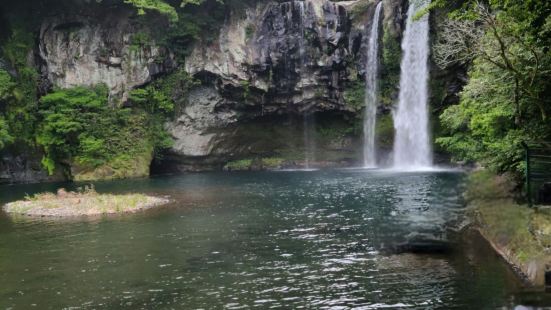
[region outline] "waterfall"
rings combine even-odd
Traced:
[[[429,52],[428,35],[429,28],[428,13],[418,20],[414,20],[414,16],[417,11],[429,4],[431,0],[412,0],[410,4],[402,46],[402,53],[399,101],[398,107],[394,114],[395,139],[394,144],[394,168],[412,170],[429,167],[432,165],[432,153],[430,142],[428,115],[428,56]]]
[[[298,5],[300,16],[300,23],[299,27],[300,35],[298,44],[299,46],[299,65],[300,83],[302,83],[303,73],[305,65],[307,60],[306,56],[305,37],[305,21],[306,17],[305,8],[305,1],[293,1],[293,6]],[[313,159],[314,152],[313,150],[314,148],[310,133],[312,125],[311,118],[308,114],[307,108],[303,110],[303,130],[304,152],[304,167],[309,170],[310,166],[310,163]],[[303,86],[301,84],[301,89]]]
[[[377,163],[376,154],[375,137],[376,117],[378,102],[378,81],[379,61],[378,57],[379,51],[379,24],[380,14],[382,7],[382,1],[377,4],[370,31],[369,38],[365,71],[365,80],[366,84],[365,93],[365,111],[363,127],[364,137],[364,148],[363,152],[364,160],[364,167],[376,167]]]

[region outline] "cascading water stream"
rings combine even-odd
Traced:
[[[413,20],[416,12],[428,5],[431,0],[412,0],[410,4],[402,46],[403,55],[401,65],[400,91],[398,107],[394,114],[395,139],[394,144],[394,168],[404,170],[414,170],[425,169],[432,166],[432,152],[430,144],[430,139],[428,117],[428,56],[429,52],[428,35],[429,30],[428,13],[417,20]]]
[[[376,117],[378,102],[378,90],[379,54],[379,23],[382,6],[382,1],[377,4],[373,19],[369,36],[365,74],[366,89],[365,94],[365,108],[363,128],[364,134],[364,148],[363,152],[364,162],[364,167],[368,168],[372,168],[377,166],[375,138]]]
[[[305,12],[305,1],[292,1],[293,10],[297,5],[299,10],[300,16],[300,23],[299,27],[300,32],[299,43],[299,65],[300,83],[303,83],[303,73],[306,61],[305,38],[305,21],[306,17]],[[303,129],[304,151],[304,167],[309,170],[310,166],[310,163],[313,159],[314,152],[313,150],[314,148],[311,139],[310,131],[312,126],[311,122],[311,118],[308,114],[306,108],[303,112]]]

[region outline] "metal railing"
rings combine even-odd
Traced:
[[[525,151],[525,182],[526,196],[529,206],[545,204],[551,205],[551,142],[536,142],[528,144],[523,141],[522,145]]]

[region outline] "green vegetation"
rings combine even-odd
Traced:
[[[519,206],[515,201],[514,192],[516,181],[505,175],[498,176],[488,171],[473,172],[469,177],[467,184],[466,198],[470,207],[470,212],[475,220],[478,228],[487,239],[506,256],[505,258],[519,267],[528,275],[529,265],[535,263],[540,271],[544,269],[543,265],[548,262],[546,257],[549,253],[549,239],[545,232],[551,232],[551,214]],[[543,279],[533,279],[537,282]]]
[[[380,116],[377,120],[376,129],[375,127],[376,134],[377,147],[383,147],[390,148],[393,146],[394,138],[394,125],[392,115],[389,113]]]
[[[268,158],[244,159],[231,161],[227,163],[224,167],[225,170],[232,171],[243,171],[255,169],[262,170],[269,170],[278,169],[282,166],[286,159],[279,157],[266,157]]]
[[[3,58],[14,71],[14,76],[10,76],[5,70],[0,70],[0,104],[4,103],[5,107],[3,116],[0,110],[0,118],[5,118],[4,131],[8,132],[17,142],[32,145],[33,141],[33,135],[36,122],[37,99],[37,86],[38,74],[35,68],[31,67],[28,61],[34,43],[34,39],[31,33],[23,27],[16,27],[2,47],[2,52]]]
[[[262,164],[265,169],[276,169],[281,168],[281,167],[285,160],[283,158],[277,157],[271,157],[267,158],[262,158]]]
[[[172,145],[172,140],[164,128],[164,124],[174,113],[176,100],[185,97],[185,93],[197,83],[181,68],[169,75],[158,78],[143,88],[134,90],[129,94],[129,101],[121,108],[122,102],[107,103],[107,90],[101,86],[64,89],[50,89],[48,94],[39,93],[39,75],[33,60],[33,49],[36,43],[35,30],[44,15],[27,13],[25,9],[32,4],[15,5],[14,10],[7,15],[6,28],[1,30],[0,105],[0,149],[10,148],[10,152],[25,152],[31,150],[44,153],[43,166],[51,174],[55,169],[64,168],[64,172],[79,180],[143,176],[148,174],[152,156],[161,156],[165,149]],[[158,44],[168,45],[179,56],[177,46],[187,50],[192,42],[208,32],[215,33],[225,14],[224,3],[215,0],[197,1],[181,1],[182,7],[172,7],[172,2],[157,0],[124,0],[133,5],[142,13],[146,11],[156,11],[170,17],[172,27],[161,32],[154,28],[139,31],[130,38],[131,50],[138,52],[152,44],[154,36]],[[210,6],[218,9],[210,11],[198,6]],[[189,18],[174,18],[175,13]],[[136,23],[143,23],[148,21],[139,19]],[[27,19],[37,21],[27,23]],[[46,90],[41,85],[40,91]]]
[[[361,81],[357,79],[350,84],[346,89],[343,95],[346,103],[348,106],[357,111],[360,111],[365,105],[365,84]]]
[[[8,126],[4,118],[2,117],[0,117],[0,150],[7,144],[13,142],[13,137],[9,134],[8,127]]]
[[[438,138],[436,142],[454,154],[456,158],[471,161],[477,161],[482,163],[495,171],[521,171],[522,149],[519,143],[524,140],[532,140],[531,136],[540,136],[536,131],[543,130],[542,126],[523,128],[515,124],[515,111],[510,101],[510,93],[511,89],[502,83],[497,83],[497,79],[501,79],[501,72],[490,65],[476,61],[474,69],[471,71],[469,83],[462,92],[460,104],[448,108],[440,115],[440,120],[451,135]]]
[[[167,16],[171,22],[176,22],[179,18],[175,8],[162,0],[124,0],[124,2],[132,5],[138,9],[138,15],[144,15],[146,12],[146,10],[151,10]]]
[[[169,29],[152,29],[155,33],[155,37],[158,44],[164,45],[171,49],[179,62],[183,63],[188,55],[192,44],[197,40],[202,40],[208,43],[212,42],[217,38],[218,32],[223,22],[226,19],[228,12],[243,13],[246,6],[253,4],[257,0],[186,0],[176,1],[154,0],[123,0],[124,2],[133,6],[138,10],[138,15],[144,15],[151,11],[161,14],[167,17],[170,23]],[[141,33],[140,36],[132,38],[132,50],[138,50],[149,43],[148,37],[143,37]],[[254,25],[250,25],[246,29],[246,34],[249,38],[254,32]]]
[[[361,1],[356,4],[352,9],[350,13],[351,18],[354,22],[358,22],[365,18],[368,10],[371,4],[371,2],[366,0],[365,1]]]
[[[192,77],[182,68],[181,68],[172,73],[156,80],[151,83],[144,88],[136,89],[130,92],[129,99],[135,106],[140,108],[152,115],[163,118],[171,118],[175,109],[180,108],[174,104],[175,98],[183,98],[186,93],[193,87],[200,83]]]
[[[40,114],[36,142],[46,150],[43,164],[51,174],[59,163],[74,163],[87,167],[95,168],[107,164],[115,170],[124,169],[125,164],[145,154],[151,153],[153,149],[158,150],[169,147],[171,142],[162,125],[163,118],[159,117],[159,113],[166,113],[172,106],[163,106],[159,108],[155,99],[150,102],[148,113],[142,108],[110,108],[107,103],[107,88],[102,86],[91,88],[77,87],[69,89],[59,89],[45,96],[40,99]]]
[[[170,29],[164,29],[160,36],[160,42],[169,48],[175,54],[178,61],[183,63],[191,50],[191,47],[195,41],[201,40],[208,43],[212,42],[217,38],[218,32],[226,16],[226,11],[224,6],[220,1],[210,0],[204,1],[193,1],[191,6],[186,5],[178,10],[179,19],[171,25]]]
[[[181,98],[195,83],[182,69],[154,81],[144,88],[132,91],[130,97],[131,107],[117,108],[107,104],[107,89],[100,85],[92,88],[78,87],[67,89],[56,89],[40,98],[37,92],[38,86],[38,74],[32,63],[32,48],[35,42],[31,32],[20,26],[15,26],[2,44],[2,59],[9,69],[0,69],[0,149],[7,147],[18,148],[28,148],[44,152],[42,163],[45,169],[51,174],[60,167],[67,168],[64,172],[71,174],[74,179],[83,180],[145,176],[149,173],[149,166],[153,156],[161,156],[164,150],[172,145],[172,140],[164,128],[163,123],[174,114],[174,98]],[[151,43],[150,34],[143,32],[139,32],[130,38],[137,51]]]
[[[390,30],[385,26],[383,37],[383,51],[381,68],[380,91],[380,96],[381,104],[388,106],[392,106],[397,96],[400,79],[401,48],[399,38],[393,37]]]
[[[548,45],[551,40],[551,1],[529,1],[513,0],[511,1],[490,1],[488,6],[474,1],[467,1],[465,5],[451,14],[448,31],[444,31],[435,48],[436,57],[440,66],[444,67],[461,63],[472,62],[468,83],[461,94],[461,99],[458,105],[448,107],[440,117],[445,129],[444,136],[437,139],[438,143],[453,154],[457,160],[477,161],[497,172],[513,171],[522,172],[522,158],[521,141],[538,141],[551,139],[551,123],[548,116],[551,111],[551,81],[548,76],[551,71],[551,53]],[[461,39],[465,44],[454,44]],[[478,28],[469,27],[476,24]]]
[[[12,80],[10,75],[4,70],[0,69],[0,102],[9,98],[14,95],[12,94],[15,84]],[[0,112],[0,151],[7,144],[13,142],[13,138],[9,132],[9,126],[4,117]]]
[[[321,123],[316,126],[316,130],[319,138],[323,140],[331,140],[340,139],[350,135],[357,134],[361,133],[361,129],[355,127],[353,123],[349,126],[342,126],[342,124],[327,124]]]
[[[248,24],[245,28],[245,34],[246,40],[250,40],[253,36],[256,30],[254,24]]]
[[[138,53],[152,44],[151,41],[152,41],[148,33],[144,32],[138,32],[134,34],[133,34],[130,39],[131,43],[129,48],[131,52]]]
[[[77,192],[68,192],[63,189],[58,190],[57,194],[51,193],[42,193],[27,197],[23,200],[7,204],[4,208],[7,212],[15,214],[21,214],[33,216],[51,216],[60,217],[90,215],[111,214],[118,213],[133,212],[169,203],[167,199],[153,197],[140,194],[127,194],[123,195],[99,194],[95,191],[93,187],[80,188]]]
[[[242,160],[237,160],[231,161],[226,164],[224,168],[227,170],[232,171],[238,171],[249,170],[254,160],[250,159],[240,159]]]
[[[5,100],[13,96],[13,92],[14,88],[16,85],[13,81],[11,75],[10,77],[9,73],[2,69],[0,69],[0,100]]]
[[[243,99],[246,100],[249,98],[250,94],[250,82],[245,80],[241,81],[240,82],[240,83],[243,89]]]
[[[199,18],[192,14],[188,13],[181,13],[181,18],[162,35],[162,43],[171,49],[176,56],[178,61],[183,63],[191,50],[192,43],[201,38],[202,31],[206,32],[204,38],[213,38],[210,29],[211,25],[204,25],[201,18]]]

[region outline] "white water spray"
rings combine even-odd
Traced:
[[[364,134],[364,148],[363,152],[364,160],[364,167],[372,168],[377,166],[375,138],[376,118],[378,102],[378,91],[379,53],[379,23],[382,6],[382,1],[377,4],[373,19],[369,36],[365,74],[366,87],[365,96],[365,108],[363,128]]]
[[[415,21],[413,15],[430,3],[430,0],[412,0],[410,4],[402,46],[403,55],[401,65],[399,104],[394,114],[395,139],[394,144],[394,168],[406,170],[412,170],[423,169],[432,166],[432,153],[430,142],[427,101],[428,101],[428,58],[429,52],[428,35],[429,29],[428,14]]]

